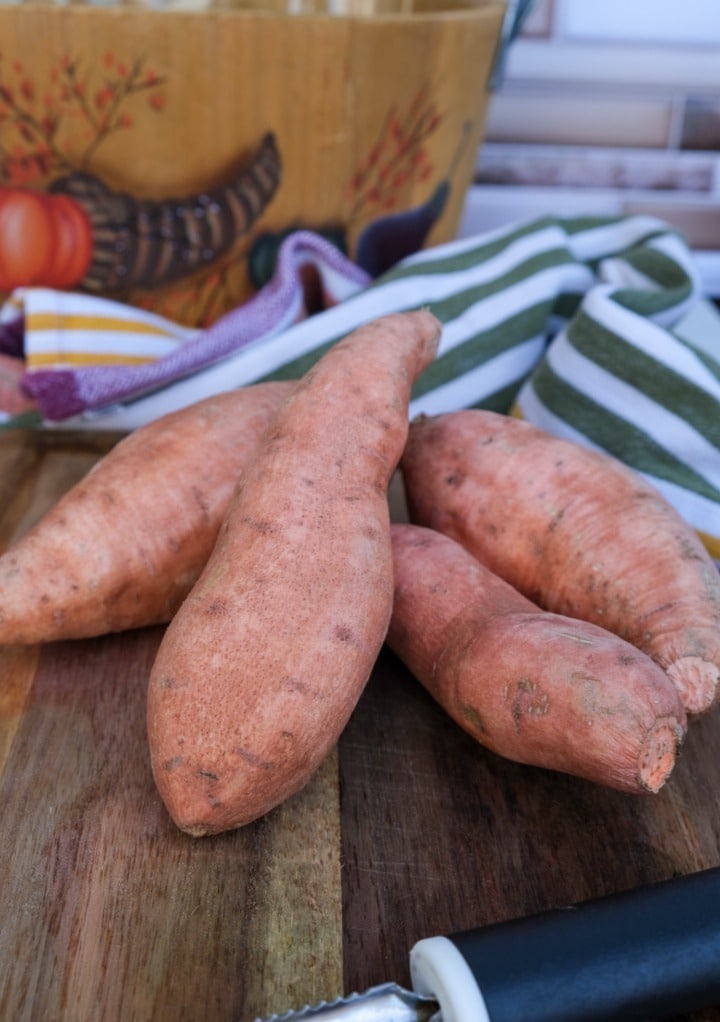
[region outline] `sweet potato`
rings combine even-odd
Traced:
[[[173,820],[183,830],[195,836],[237,828],[251,822],[303,787],[335,744],[366,683],[383,642],[392,610],[392,559],[387,488],[407,437],[409,392],[416,377],[432,361],[439,339],[439,323],[428,312],[394,314],[365,325],[331,347],[295,387],[233,499],[208,565],[164,635],[149,681],[147,716],[151,761],[158,790]]]
[[[91,636],[169,621],[191,588],[212,550],[220,524],[239,476],[273,417],[292,389],[292,383],[277,382],[255,385],[206,399],[155,421],[124,437],[72,488],[0,558],[0,643],[30,643]]]
[[[401,467],[411,521],[434,528],[457,540],[490,569],[544,609],[597,623],[643,650],[670,675],[690,715],[705,712],[714,704],[720,676],[720,574],[698,536],[658,491],[634,471],[608,455],[546,433],[526,422],[491,412],[468,410],[413,421]]]
[[[395,580],[394,608],[386,641],[407,667],[456,722],[484,746],[511,760],[568,773],[630,793],[658,792],[670,774],[686,727],[686,716],[679,695],[666,675],[653,661],[624,640],[591,623],[543,611],[486,568],[454,540],[426,527],[393,523],[392,540]]]

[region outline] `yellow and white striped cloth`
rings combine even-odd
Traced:
[[[198,335],[202,331],[185,327],[141,309],[92,295],[36,287],[16,289],[0,310],[0,324],[22,320],[24,370],[31,371],[47,368],[137,365],[152,363],[170,354],[177,346]]]

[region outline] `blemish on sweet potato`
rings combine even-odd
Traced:
[[[209,602],[204,609],[207,614],[212,617],[220,615],[227,615],[229,612],[229,608],[227,602],[220,599],[216,599]]]
[[[177,677],[173,675],[167,675],[158,679],[158,684],[163,688],[168,690],[175,689],[188,683],[179,681]]]
[[[460,710],[465,728],[472,734],[481,740],[486,730],[482,717],[474,706],[467,704],[462,704]]]
[[[275,762],[263,758],[255,752],[243,747],[238,747],[233,751],[243,760],[253,767],[263,770],[272,770],[275,766]]]
[[[547,713],[549,709],[549,695],[540,688],[537,683],[526,676],[522,676],[517,682],[515,688],[515,694],[512,702],[511,711],[516,731],[520,731],[524,718],[541,716]]]
[[[276,522],[270,519],[262,519],[250,517],[246,517],[243,521],[243,525],[254,531],[264,535],[280,532],[282,527]]]

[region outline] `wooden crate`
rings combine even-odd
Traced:
[[[477,0],[464,6],[418,0],[411,9],[396,9],[394,0],[382,0],[365,14],[360,0],[351,14],[300,13],[237,7],[202,11],[44,5],[0,6],[0,294],[30,284],[86,290],[147,307],[179,322],[204,325],[247,298],[271,274],[277,245],[287,232],[302,227],[326,234],[375,274],[400,254],[450,239],[456,230],[484,128],[490,72],[505,10],[505,0]]]

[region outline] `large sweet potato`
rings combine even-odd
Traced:
[[[148,731],[152,766],[159,791],[176,825],[194,836],[231,829],[252,821],[304,786],[337,740],[364,687],[385,637],[394,598],[387,487],[407,438],[409,396],[414,380],[435,356],[440,324],[427,312],[390,315],[365,326],[332,346],[294,388],[232,501],[207,567],[166,631],[151,673],[148,696]]]
[[[621,636],[653,658],[672,678],[690,714],[705,712],[714,703],[720,677],[720,574],[700,539],[659,492],[635,472],[612,457],[549,434],[521,420],[479,409],[414,420],[401,467],[410,514],[415,523],[430,526],[456,539],[492,571],[546,610],[594,622]]]
[[[434,530],[407,524],[392,525],[395,584],[394,606],[387,643],[453,719],[483,745],[509,759],[571,774],[630,793],[658,792],[668,778],[685,731],[686,715],[677,691],[662,669],[632,645],[591,623],[543,611],[482,565],[458,543]]]
[[[189,591],[207,560],[234,488],[261,437],[292,388],[292,383],[263,383],[209,398],[153,422],[124,437],[30,530],[0,558],[0,643],[31,643],[91,636],[169,621]]]

